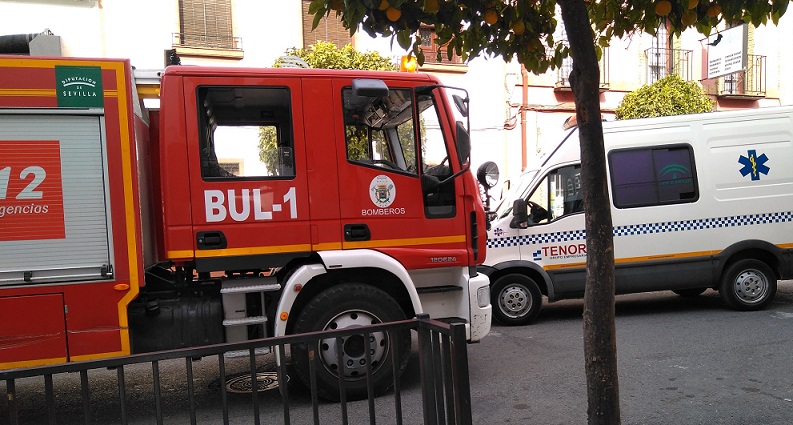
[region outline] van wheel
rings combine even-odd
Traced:
[[[397,371],[400,376],[408,363],[411,347],[411,335],[409,330],[397,332],[394,339],[386,332],[373,332],[367,341],[364,335],[345,336],[340,344],[336,338],[323,339],[315,343],[295,344],[291,345],[291,354],[294,371],[306,388],[310,388],[311,379],[308,358],[316,356],[320,363],[315,369],[318,396],[331,401],[339,401],[339,369],[343,370],[347,400],[362,399],[368,397],[366,372],[366,350],[370,354],[373,385],[376,394],[382,394],[394,384],[392,356],[394,344],[398,344],[399,355]],[[358,327],[401,320],[405,320],[405,315],[397,302],[389,295],[380,289],[360,283],[338,285],[321,293],[308,302],[299,315],[293,329],[294,334]],[[337,354],[341,350],[343,364],[339,364]]]
[[[537,284],[530,278],[521,274],[513,273],[498,278],[493,284],[491,290],[491,302],[494,307],[494,316],[501,323],[505,325],[525,325],[531,323],[539,314],[542,302],[542,294]]]
[[[731,308],[742,311],[757,310],[764,308],[774,297],[777,290],[777,279],[771,268],[763,262],[755,259],[744,259],[731,264],[723,273],[720,285],[720,294],[725,303]]]
[[[706,288],[689,288],[691,289],[687,289],[673,290],[674,293],[683,297],[695,297],[703,293],[708,289]]]

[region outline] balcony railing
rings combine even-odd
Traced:
[[[766,94],[766,56],[760,55],[747,55],[747,65],[745,70],[726,75],[719,78],[715,79],[715,84],[704,84],[708,93],[722,97],[751,98],[763,98]]]
[[[675,74],[687,81],[691,79],[692,71],[692,51],[690,50],[655,48],[651,48],[644,51],[647,63],[647,84],[651,84],[669,75]]]
[[[573,68],[573,63],[572,58],[569,56],[563,60],[562,65],[557,69],[555,87],[558,90],[564,90],[570,88],[569,76]],[[608,89],[609,85],[609,63],[608,59],[609,55],[609,48],[605,46],[602,50],[602,55],[599,61],[600,80],[599,85],[600,89]],[[568,45],[566,41],[562,41],[563,45]],[[548,54],[552,54],[551,50]]]
[[[242,41],[240,37],[236,37],[213,35],[203,34],[181,33],[173,33],[173,47],[180,47],[204,49],[222,49],[227,50],[242,51]]]

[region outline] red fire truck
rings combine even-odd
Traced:
[[[467,129],[467,99],[427,74],[295,69],[259,69],[171,66],[162,73],[159,110],[146,110],[139,101],[131,66],[128,60],[20,57],[0,56],[0,368],[7,369],[102,358],[399,320],[423,313],[466,322],[469,341],[478,341],[490,331],[491,308],[487,277],[475,271],[485,258],[485,218],[476,181],[468,170],[470,146]],[[319,371],[319,384],[329,394],[337,393],[337,370],[343,370],[353,393],[367,391],[361,378],[367,347],[371,351],[377,389],[384,390],[392,379],[391,348],[400,344],[399,371],[406,366],[411,341],[409,333],[395,341],[380,333],[369,341],[351,341],[317,350],[325,367]],[[307,377],[307,364],[293,364],[301,380]],[[343,361],[352,367],[337,364],[336,350],[342,350]]]

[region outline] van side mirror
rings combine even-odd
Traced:
[[[513,218],[510,223],[510,227],[515,228],[524,229],[528,227],[528,212],[527,203],[522,199],[518,199],[514,201],[512,211]]]

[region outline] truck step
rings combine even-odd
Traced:
[[[223,320],[222,324],[226,327],[241,326],[253,325],[266,323],[269,320],[264,316],[254,316],[250,317],[247,317],[235,319],[229,319]]]
[[[224,280],[222,283],[221,294],[231,294],[248,293],[261,292],[276,291],[281,289],[281,285],[277,281],[275,277],[269,276],[270,277],[256,278],[249,278],[233,280]]]

